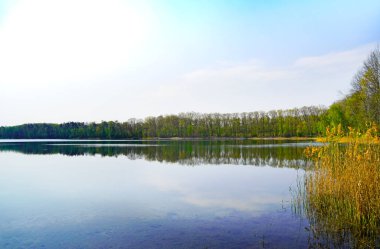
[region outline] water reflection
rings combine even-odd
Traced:
[[[79,141],[21,142],[10,141],[0,144],[0,248],[264,248],[305,248],[308,244],[307,220],[295,217],[291,211],[289,187],[295,184],[301,170],[286,167],[302,167],[307,164],[302,153],[306,144],[273,143],[267,142],[263,144],[251,141],[217,141],[177,142],[159,141],[119,142]],[[197,165],[197,167],[183,167],[178,165]],[[263,167],[249,167],[245,165],[258,165]]]
[[[26,154],[61,154],[70,156],[93,155],[100,155],[106,157],[110,157],[125,156],[132,160],[139,159],[143,159],[149,161],[157,161],[167,163],[177,163],[185,165],[224,164],[265,166],[282,167],[303,168],[309,165],[309,163],[304,156],[304,148],[313,143],[309,142],[303,142],[297,143],[286,141],[270,141],[229,140],[225,141],[127,141],[123,143],[119,141],[109,142],[90,141],[85,143],[78,141],[74,143],[72,141],[64,142],[63,141],[57,142],[52,141],[48,142],[6,142],[0,143],[0,151],[11,151],[20,152]]]

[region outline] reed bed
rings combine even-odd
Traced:
[[[321,247],[341,247],[370,248],[379,247],[380,223],[380,150],[377,126],[373,126],[364,134],[352,129],[345,133],[338,127],[327,131],[326,144],[320,147],[310,147],[305,150],[306,155],[316,163],[313,170],[306,172],[303,182],[298,184],[295,209],[300,212],[300,207],[310,222],[310,230],[317,245],[325,245]]]

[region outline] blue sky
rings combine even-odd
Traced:
[[[65,1],[43,0],[28,1],[24,0],[0,1],[0,77],[1,94],[0,103],[0,125],[20,124],[30,122],[51,122],[115,120],[124,121],[132,117],[143,118],[147,116],[193,111],[200,112],[240,112],[298,107],[306,105],[329,105],[349,91],[351,79],[371,50],[380,42],[380,1],[357,1],[163,1],[132,1],[112,0],[108,1],[70,0]]]

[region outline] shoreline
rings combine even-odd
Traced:
[[[247,138],[237,137],[171,137],[165,138],[156,137],[152,138],[141,138],[137,139],[129,138],[116,139],[110,138],[111,139],[89,138],[52,138],[54,139],[48,138],[35,138],[31,139],[25,138],[0,138],[0,142],[3,141],[50,141],[54,142],[55,141],[213,141],[236,140],[242,140],[265,141],[316,141],[322,138],[314,137],[251,137]]]

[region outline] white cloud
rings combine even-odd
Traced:
[[[217,80],[223,79],[223,81],[234,81],[238,80],[243,81],[257,81],[267,81],[285,79],[289,77],[290,73],[289,71],[279,70],[274,69],[272,70],[265,69],[258,60],[249,60],[249,61],[236,64],[225,65],[224,67],[209,69],[203,69],[192,72],[187,74],[183,77],[185,81],[207,82]]]
[[[236,86],[242,83],[248,83],[246,87],[262,84],[282,84],[291,80],[306,84],[317,81],[323,84],[326,80],[330,79],[347,80],[347,74],[350,79],[360,66],[368,54],[370,50],[374,48],[373,44],[347,51],[331,53],[325,55],[310,57],[306,57],[300,58],[293,63],[282,67],[276,68],[269,67],[264,65],[257,60],[252,60],[234,65],[230,65],[226,67],[198,70],[185,75],[182,81],[189,85],[194,84],[214,84],[219,85],[222,83]],[[313,77],[318,75],[322,78],[317,79]],[[348,84],[350,80],[343,82],[343,84]]]
[[[352,78],[374,46],[373,43],[347,51],[340,51],[318,56],[302,57],[289,64],[278,67],[268,66],[256,59],[235,63],[224,63],[190,72],[180,77],[175,81],[169,84],[165,83],[152,90],[150,97],[152,102],[161,103],[164,94],[156,94],[162,92],[162,89],[168,89],[166,97],[170,97],[172,103],[177,103],[173,106],[174,112],[193,110],[203,112],[235,112],[289,108],[307,105],[329,105],[340,97],[340,91],[347,92]]]

